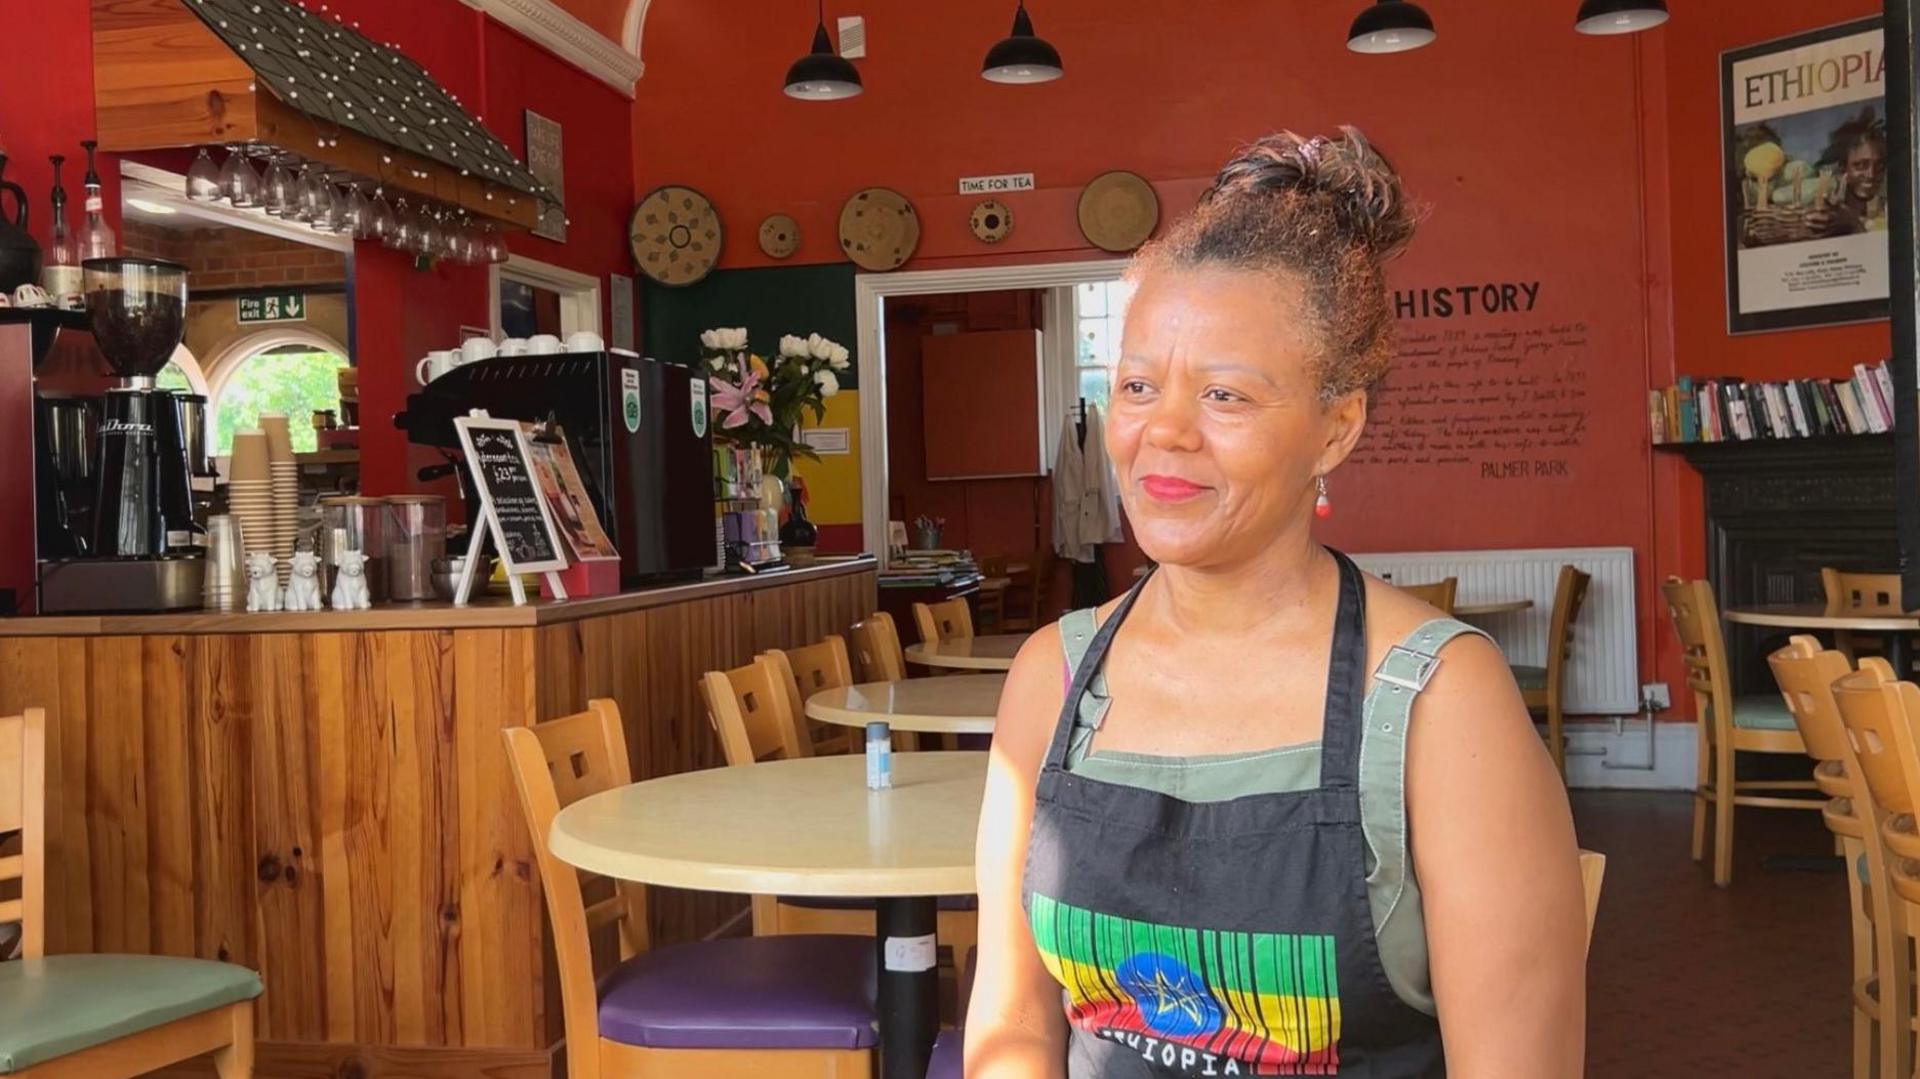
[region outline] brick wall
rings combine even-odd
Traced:
[[[345,254],[242,229],[212,228],[186,230],[161,228],[129,218],[123,226],[122,247],[128,255],[178,261],[190,267],[190,287],[200,289],[266,287],[301,284],[339,284],[345,281]]]

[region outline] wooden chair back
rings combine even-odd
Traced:
[[[19,715],[0,716],[0,833],[19,831],[21,846],[19,854],[0,857],[0,884],[18,882],[19,896],[0,902],[0,923],[19,922],[21,934],[20,957],[35,960],[43,955],[45,924],[45,712],[31,707]]]
[[[1017,566],[1015,559],[1003,556],[986,558],[981,561],[981,572],[989,579],[1001,578],[1007,583],[992,597],[984,589],[979,598],[982,607],[979,629],[990,627],[996,632],[1030,631],[1037,628],[1043,615],[1044,594],[1041,573],[1043,563],[1040,553],[1022,557]],[[992,603],[996,617],[990,619],[983,608]],[[1050,572],[1050,561],[1045,568]]]
[[[1825,614],[1829,616],[1858,615],[1898,615],[1904,613],[1900,575],[1896,573],[1845,572],[1831,567],[1824,567],[1820,570],[1825,594]]]
[[[789,703],[794,690],[792,680],[769,658],[764,655],[748,665],[724,671],[709,671],[702,676],[701,688],[711,723],[719,736],[727,763],[731,766],[747,766],[762,760],[789,759],[811,756],[811,741]]]
[[[1547,689],[1550,700],[1559,701],[1564,699],[1561,693],[1567,665],[1571,658],[1574,641],[1573,629],[1590,587],[1591,575],[1571,565],[1563,565],[1559,573],[1550,621],[1546,666],[1547,672]]]
[[[853,651],[859,662],[862,680],[871,682],[904,680],[906,676],[904,656],[899,636],[891,615],[885,612],[876,612],[852,627]]]
[[[1682,647],[1682,655],[1688,671],[1687,684],[1699,700],[1713,705],[1714,728],[1720,728],[1731,724],[1730,709],[1720,700],[1730,686],[1724,640],[1717,606],[1710,584],[1704,580],[1685,580],[1675,577],[1663,582],[1662,589]]]
[[[812,750],[816,753],[850,751],[856,743],[854,728],[805,722],[805,700],[818,692],[854,684],[846,643],[837,635],[829,635],[818,643],[800,648],[767,651],[760,657],[772,665],[772,677],[788,691],[788,709],[808,732]]]
[[[1852,666],[1841,652],[1824,648],[1819,640],[1809,635],[1791,636],[1788,645],[1769,655],[1768,662],[1790,713],[1795,721],[1810,757],[1819,762],[1838,762],[1843,759],[1846,728],[1840,716],[1832,688],[1835,682],[1851,673]]]
[[[1605,873],[1606,855],[1582,849],[1579,853],[1579,861],[1584,896],[1587,940],[1590,945]]]
[[[1894,679],[1891,666],[1878,657],[1862,658],[1858,670],[1833,683],[1832,692],[1863,779],[1874,804],[1886,814],[1910,814],[1914,812],[1914,793],[1920,767],[1909,717],[1920,717],[1920,687]]]
[[[502,733],[537,863],[552,929],[567,1045],[574,1047],[569,1072],[575,1076],[597,1074],[599,1036],[594,933],[610,924],[618,927],[618,959],[626,960],[650,947],[645,886],[587,874],[554,857],[548,846],[549,829],[559,810],[586,796],[631,783],[623,726],[616,703],[607,699],[594,699],[586,711],[526,727],[509,728]],[[599,898],[587,901],[590,886]]]
[[[969,602],[964,596],[933,604],[913,603],[912,609],[922,643],[930,643],[974,637],[974,629]]]
[[[1446,615],[1451,616],[1454,608],[1457,589],[1457,577],[1448,577],[1441,581],[1427,584],[1398,585],[1402,591],[1438,609]]]

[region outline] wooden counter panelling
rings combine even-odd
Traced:
[[[531,626],[259,633],[199,632],[101,636],[0,636],[0,713],[38,704],[48,709],[48,948],[55,952],[124,951],[222,958],[258,968],[267,987],[258,1007],[261,1076],[523,1074],[560,1039],[539,886],[499,730],[583,708],[589,697],[614,697],[624,714],[636,779],[721,765],[720,751],[695,692],[699,672],[746,662],[759,650],[808,643],[873,611],[876,583],[870,561],[832,573],[752,582],[757,586]],[[746,907],[744,897],[659,890],[651,909],[655,939],[662,944],[702,937]]]

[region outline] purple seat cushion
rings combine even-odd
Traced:
[[[876,961],[873,939],[859,936],[790,935],[724,939],[673,946],[644,953],[620,965],[600,981],[599,1026],[603,1037],[628,1045],[658,1048],[765,1049],[853,1049],[877,1044]]]
[[[876,901],[870,898],[812,897],[781,896],[778,901],[782,904],[811,909],[850,910],[876,910]],[[969,911],[978,909],[977,895],[962,895],[936,896],[936,908],[940,911]]]
[[[927,1079],[963,1079],[963,1057],[962,1053],[964,1036],[962,1030],[944,1030],[939,1035],[934,1045],[927,1072]]]

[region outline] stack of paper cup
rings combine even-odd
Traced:
[[[275,513],[271,474],[269,439],[265,432],[257,428],[236,431],[233,439],[228,488],[229,511],[239,521],[241,536],[248,552],[263,551],[274,553]]]
[[[291,446],[288,416],[278,413],[261,413],[259,419],[267,440],[272,500],[272,530],[269,548],[276,558],[279,582],[283,587],[288,579],[298,524],[299,492],[298,469]]]

